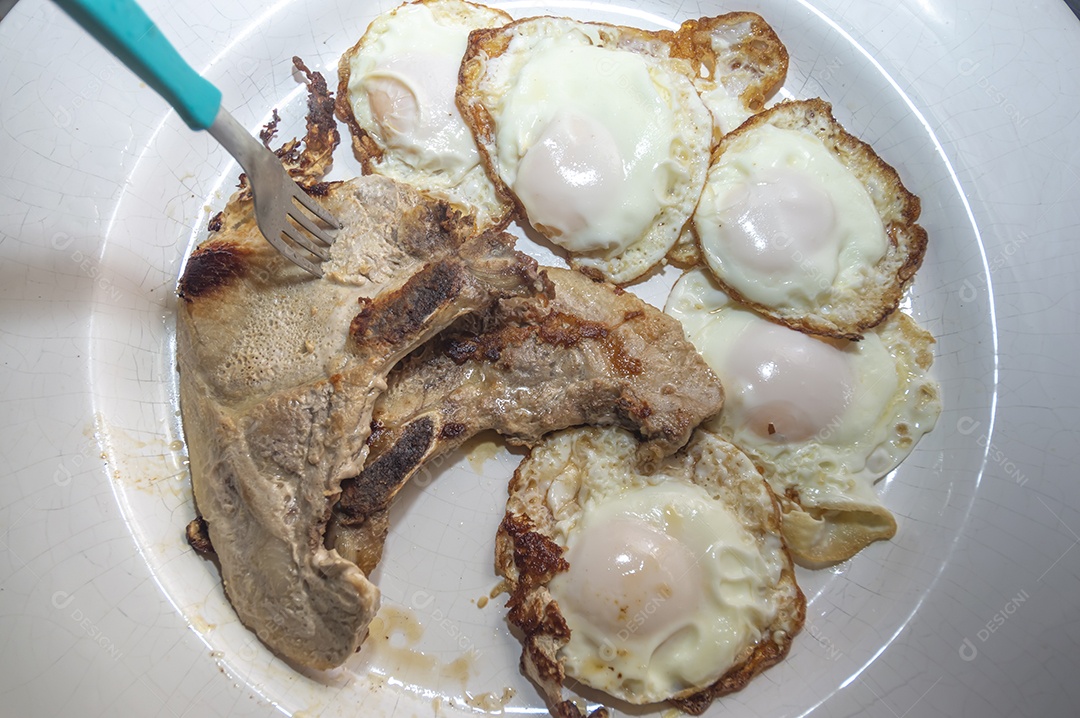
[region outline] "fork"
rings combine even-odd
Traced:
[[[258,227],[267,241],[289,260],[316,276],[322,276],[321,261],[327,261],[334,238],[301,209],[305,210],[332,229],[341,229],[336,219],[292,180],[275,154],[249,134],[221,104],[221,92],[187,63],[134,0],[55,0],[59,6],[168,102],[194,131],[205,129],[240,163],[251,184]]]

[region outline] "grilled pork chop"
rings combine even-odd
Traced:
[[[241,620],[275,651],[300,664],[321,669],[337,666],[357,649],[378,606],[378,590],[353,563],[324,547],[323,534],[341,479],[359,474],[367,454],[372,411],[390,370],[402,358],[464,314],[487,310],[503,298],[541,294],[548,289],[533,260],[512,250],[513,237],[497,232],[465,240],[445,206],[388,180],[374,176],[322,187],[324,204],[343,223],[323,279],[314,278],[282,258],[258,233],[250,198],[239,192],[216,222],[220,228],[192,254],[181,282],[177,332],[181,403],[196,501],[220,563],[226,591]]]
[[[424,462],[452,450],[483,429],[494,429],[514,443],[531,445],[551,431],[579,425],[622,426],[645,438],[638,458],[648,464],[681,448],[701,421],[718,412],[724,399],[720,382],[685,338],[678,322],[629,293],[571,270],[544,268],[556,292],[551,302],[531,298],[506,304],[488,316],[472,315],[407,359],[389,376],[387,390],[377,403],[369,459],[362,473],[345,481],[328,530],[329,543],[368,573],[378,563],[388,527],[387,514],[392,499]]]

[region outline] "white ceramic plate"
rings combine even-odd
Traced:
[[[206,135],[193,135],[167,107],[49,3],[24,0],[0,24],[0,178],[0,283],[3,482],[0,486],[0,613],[4,651],[0,701],[9,715],[448,715],[544,712],[538,692],[517,670],[518,645],[505,626],[501,597],[481,607],[494,584],[492,540],[517,456],[479,441],[409,487],[393,511],[394,527],[376,579],[384,593],[383,631],[340,670],[301,675],[272,656],[236,619],[222,593],[218,572],[186,547],[182,529],[193,515],[175,394],[173,347],[174,286],[184,258],[230,191],[237,169]],[[835,569],[798,575],[809,600],[807,625],[787,660],[712,708],[710,715],[966,715],[1067,714],[1080,699],[1079,650],[1080,492],[1076,479],[1080,383],[1075,370],[1078,255],[1069,242],[1080,220],[1077,207],[1080,28],[1065,6],[914,1],[900,4],[763,0],[734,7],[663,0],[499,4],[518,17],[540,11],[654,27],[732,9],[756,9],[772,23],[792,54],[785,94],[826,97],[848,129],[874,145],[921,198],[931,248],[910,297],[910,309],[939,339],[935,369],[946,405],[938,427],[880,488],[900,522],[900,533]],[[335,83],[336,60],[375,15],[397,3],[281,0],[270,5],[244,0],[177,8],[147,2],[149,12],[186,57],[220,88],[241,122],[254,129],[280,107],[285,138],[301,129],[305,97],[288,60],[296,54]],[[635,289],[660,304],[672,277],[667,274]],[[333,177],[358,172],[344,142]]]

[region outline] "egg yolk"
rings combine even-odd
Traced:
[[[589,218],[615,202],[623,179],[623,170],[619,150],[609,130],[596,120],[579,114],[564,112],[557,115],[547,126],[534,145],[528,149],[521,161],[513,190],[528,209],[530,222],[548,237],[558,237],[577,234],[588,224]],[[612,237],[609,241],[577,242],[576,251],[606,250],[616,245],[618,238]]]
[[[419,106],[415,95],[406,84],[397,78],[389,76],[380,76],[371,79],[365,84],[374,119],[386,133],[410,134],[415,131],[419,118]]]
[[[625,632],[649,635],[662,633],[695,610],[704,592],[701,568],[693,555],[682,543],[649,524],[635,518],[618,518],[588,527],[570,550],[567,558],[570,565],[565,598],[574,612],[613,637]]]
[[[834,234],[835,212],[829,196],[808,174],[788,169],[770,169],[762,171],[755,181],[746,183],[729,194],[719,212],[722,236],[731,258],[743,265],[765,273],[789,270],[791,266],[827,247]]]
[[[793,330],[766,322],[755,322],[747,327],[739,338],[739,347],[728,360],[731,388],[751,429],[760,436],[778,442],[795,442],[804,441],[837,425],[852,400],[856,381],[848,356],[833,345]]]
[[[453,90],[457,82],[457,68],[441,53],[418,51],[388,60],[366,74],[363,80],[374,120],[383,130],[387,144],[396,149],[407,149],[417,153],[413,163],[433,170],[446,169],[459,162],[472,163],[479,159],[472,137],[455,103]]]

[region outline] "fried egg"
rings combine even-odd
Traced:
[[[857,513],[829,518],[842,535],[822,525],[818,534],[793,538],[791,550],[811,561],[838,560],[825,555],[846,558],[871,540],[890,537],[895,531],[895,521],[882,506],[873,483],[896,467],[912,450],[921,436],[933,428],[941,408],[937,387],[927,372],[932,360],[932,337],[899,311],[858,342],[820,338],[784,327],[731,300],[702,268],[685,273],[672,290],[665,310],[681,321],[687,336],[725,385],[726,406],[709,425],[749,454],[762,468],[774,491],[818,521],[826,512],[849,511]],[[849,525],[854,520],[868,524],[862,529]]]
[[[479,230],[507,222],[513,205],[499,197],[482,164],[473,138],[455,103],[458,70],[467,45],[469,32],[477,28],[496,27],[511,21],[505,12],[457,0],[424,0],[401,6],[376,18],[356,46],[344,55],[340,64],[339,113],[353,131],[355,147],[368,172],[375,172],[413,186],[445,200],[466,214],[472,214]]]
[[[787,72],[788,62],[787,50],[770,25],[759,14],[748,12],[731,12],[720,16],[686,20],[678,31],[680,48],[691,47],[691,51],[681,50],[680,56],[687,54],[699,62],[693,80],[705,104],[713,115],[715,140],[734,130],[753,114],[761,110],[767,98],[779,88]]]
[[[689,78],[690,64],[668,56],[670,49],[659,35],[608,25],[582,23],[563,18],[541,17],[519,21],[500,29],[474,35],[462,67],[458,101],[475,134],[492,176],[511,194],[532,227],[568,252],[571,265],[598,273],[619,284],[634,280],[659,263],[678,237],[697,203],[706,172],[702,159],[710,150],[712,119]]]
[[[792,563],[779,534],[779,515],[773,496],[748,458],[731,444],[708,432],[698,431],[684,450],[662,461],[651,475],[638,470],[636,454],[639,442],[625,429],[581,428],[558,433],[545,439],[520,466],[511,487],[506,526],[525,520],[562,550],[567,566],[547,581],[548,609],[558,611],[569,630],[555,656],[569,678],[635,704],[694,698],[699,703],[739,688],[756,673],[782,657],[803,619],[805,601],[794,580]],[[512,546],[503,541],[499,566],[520,557],[527,573],[529,541],[523,537]],[[528,590],[534,577],[525,576],[518,585]]]
[[[919,213],[919,201],[903,189],[894,170],[835,122],[825,102],[787,102],[760,114],[724,138],[712,162],[693,224],[706,265],[732,295],[783,322],[809,332],[855,339],[894,310],[904,285],[911,279],[925,249],[925,231],[913,223]]]

